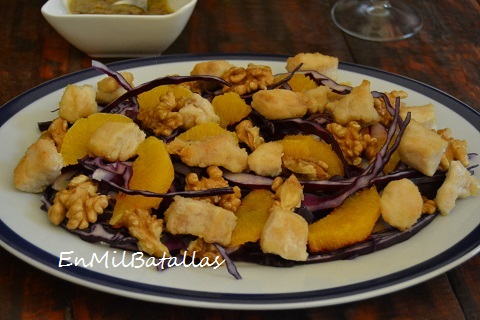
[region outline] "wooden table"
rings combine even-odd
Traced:
[[[342,61],[352,62],[393,72],[424,82],[454,96],[479,111],[480,81],[480,5],[478,0],[416,0],[404,1],[414,5],[424,17],[424,26],[420,33],[407,40],[385,43],[363,41],[344,34],[334,25],[330,17],[330,10],[333,0],[304,0],[300,1],[272,0],[252,1],[200,0],[187,27],[179,38],[164,54],[195,53],[273,53],[294,55],[299,52],[320,52],[338,57]],[[334,306],[301,310],[265,311],[239,311],[198,309],[138,301],[99,292],[55,278],[23,262],[0,248],[0,319],[130,319],[135,318],[194,319],[480,319],[480,255],[452,270],[416,286],[397,292],[363,301]],[[1,0],[0,20],[3,26],[0,35],[0,104],[5,103],[19,94],[52,78],[89,67],[92,59],[70,45],[49,26],[39,12],[44,0]],[[107,64],[115,59],[101,59]]]

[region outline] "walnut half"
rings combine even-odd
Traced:
[[[53,205],[49,208],[48,213],[49,218],[53,224],[58,225],[66,218],[68,218],[67,229],[84,229],[88,227],[89,223],[93,223],[97,221],[98,215],[103,213],[103,211],[108,205],[109,196],[97,194],[98,187],[94,182],[90,181],[88,177],[84,175],[79,175],[72,179],[67,188],[60,191],[56,194]]]
[[[150,215],[149,211],[142,209],[137,209],[134,211],[126,211],[123,215],[124,224],[128,229],[130,234],[138,240],[138,245],[139,249],[151,255],[161,258],[165,256],[169,258],[170,254],[168,248],[160,241],[160,237],[163,231],[163,227],[164,221],[161,219],[157,219],[156,215]]]

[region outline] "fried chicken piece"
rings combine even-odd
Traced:
[[[95,132],[91,137],[87,145],[88,150],[92,155],[99,156],[109,161],[113,162],[118,160],[123,161],[127,160],[136,155],[139,146],[145,139],[146,134],[133,122],[128,123],[116,122],[107,122],[95,131]]]
[[[58,151],[53,140],[42,138],[39,139],[29,147],[17,165],[14,171],[14,184],[17,189],[25,192],[38,193],[44,191],[47,186],[54,182],[57,177],[60,176],[63,165],[63,159],[61,155]]]
[[[219,135],[202,140],[188,141],[184,141],[177,138],[166,146],[169,153],[179,155],[182,161],[186,164],[190,166],[206,167],[211,166],[221,166],[233,172],[241,172],[247,168],[247,164],[248,154],[245,149],[239,147],[235,139],[232,135],[227,133]]]
[[[367,126],[380,121],[380,117],[374,106],[374,100],[370,91],[370,81],[364,80],[361,85],[353,88],[351,92],[340,99],[333,102],[327,103],[326,108],[333,116],[337,124],[344,125],[351,121],[356,121],[363,126]]]
[[[108,77],[104,78],[97,83],[98,90],[96,93],[96,101],[99,103],[107,104],[115,100],[127,91],[112,77],[108,76]],[[133,83],[134,77],[132,73],[128,72],[120,72],[124,79],[133,87]]]
[[[175,196],[173,202],[165,212],[166,229],[173,234],[189,234],[197,236],[203,239],[208,243],[217,243],[221,245],[228,245],[231,240],[231,235],[236,225],[237,218],[233,212],[222,208],[201,200],[196,200],[179,196]]]
[[[402,231],[410,229],[415,224],[422,214],[423,204],[423,200],[418,187],[410,180],[406,178],[389,182],[383,191],[381,198],[381,211],[383,219],[392,226]]]
[[[308,106],[308,102],[303,95],[290,90],[278,89],[274,89],[270,90],[261,90],[256,92],[252,97],[251,107],[261,114],[261,115],[270,120],[277,120],[304,116],[307,112]]]
[[[451,163],[446,175],[446,179],[438,190],[435,199],[438,208],[441,214],[445,215],[449,214],[454,207],[457,199],[464,198],[477,195],[480,188],[480,183],[477,177],[471,175],[469,171],[462,165],[460,161],[454,160]]]
[[[428,176],[432,176],[438,168],[442,157],[448,145],[448,142],[444,140],[435,132],[425,127],[413,119],[411,119],[404,133],[397,150],[399,154],[401,161]]]
[[[283,148],[282,144],[274,141],[260,144],[249,156],[248,159],[248,167],[258,175],[275,177],[279,175],[282,171],[282,162]]]
[[[287,64],[286,68],[288,72],[292,72],[298,65],[303,64],[300,70],[314,70],[336,81],[338,77],[338,65],[339,61],[338,58],[326,55],[317,52],[315,53],[300,53],[294,56],[287,59]]]
[[[263,229],[260,241],[260,245],[263,252],[276,254],[288,260],[305,261],[308,256],[307,250],[308,230],[308,224],[304,218],[294,212],[279,206],[273,206],[273,207]]]
[[[58,112],[59,116],[66,120],[72,124],[77,120],[81,118],[87,117],[92,114],[97,112],[96,93],[94,88],[90,85],[81,85],[83,86],[69,84],[65,89],[61,99],[59,103],[59,108]]]

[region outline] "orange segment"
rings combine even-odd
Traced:
[[[169,155],[163,142],[155,137],[148,137],[139,147],[138,152],[138,156],[133,163],[133,174],[129,185],[130,189],[141,190],[145,190],[160,193],[164,193],[168,191],[174,179],[174,169]],[[121,221],[124,211],[137,208],[146,209],[158,208],[162,198],[150,197],[146,197],[139,195],[127,195],[119,192],[116,199],[116,203],[110,223],[113,225],[121,224]]]
[[[278,140],[283,146],[283,154],[297,159],[314,160],[320,160],[324,162],[328,165],[327,173],[331,176],[337,175],[344,176],[344,168],[341,160],[335,152],[333,151],[331,146],[325,142],[308,135],[297,135],[293,136],[287,136],[282,140]]]
[[[214,108],[215,113],[220,117],[220,126],[224,128],[230,125],[238,122],[247,116],[251,111],[251,107],[242,99],[238,93],[234,92],[229,92],[222,95],[217,96],[212,100],[212,104]]]
[[[251,191],[243,200],[241,204],[236,211],[237,221],[236,227],[233,231],[230,246],[233,247],[242,245],[248,242],[255,242],[259,240],[265,223],[267,221],[269,214],[269,210],[273,203],[273,195],[270,191],[261,189]]]
[[[173,92],[176,99],[183,97],[188,98],[193,94],[189,89],[183,86],[177,85],[162,85],[138,95],[138,102],[141,109],[147,110],[152,109],[159,104],[159,98],[164,95],[169,91]]]
[[[118,114],[96,113],[84,118],[77,120],[66,133],[62,145],[60,152],[62,155],[65,166],[78,163],[78,159],[85,157],[88,153],[87,145],[93,133],[104,124],[108,122],[132,122],[132,120],[126,116]]]
[[[202,140],[219,135],[227,133],[232,134],[238,142],[238,139],[235,133],[227,130],[221,127],[216,123],[211,122],[207,122],[195,126],[177,136],[177,138],[183,140],[183,141]]]
[[[326,217],[314,223],[309,226],[308,245],[310,252],[318,252],[335,250],[364,240],[370,235],[380,215],[380,197],[375,187],[359,191],[347,198],[341,206],[336,208]]]
[[[301,92],[312,89],[317,88],[318,86],[313,80],[303,74],[294,74],[290,80],[288,82],[293,91],[297,92]],[[279,81],[284,78],[288,75],[284,75],[282,76],[277,78],[276,81]]]

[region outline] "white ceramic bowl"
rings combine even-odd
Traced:
[[[161,54],[166,49],[176,40],[186,25],[198,0],[169,0],[170,7],[175,11],[171,14],[165,15],[115,15],[81,14],[71,14],[67,7],[67,0],[49,0],[42,6],[41,11],[44,17],[56,31],[73,45],[92,57],[135,57]]]

